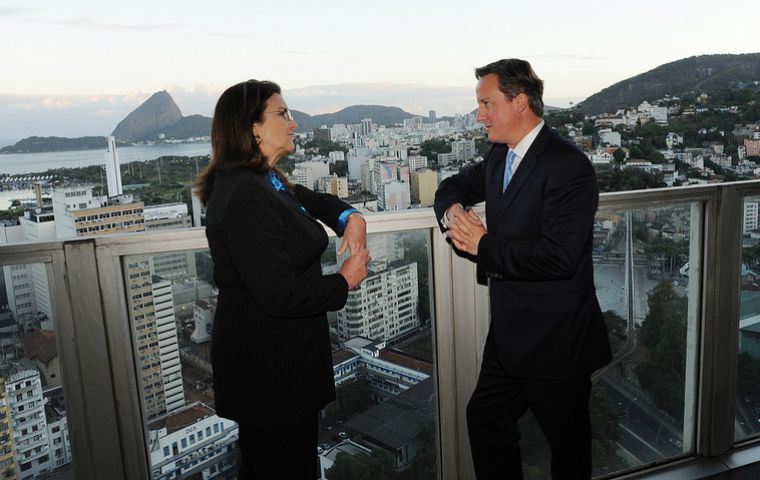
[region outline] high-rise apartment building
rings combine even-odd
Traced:
[[[367,136],[373,133],[374,129],[374,125],[373,124],[372,119],[368,118],[361,120],[361,135],[363,136]]]
[[[50,453],[44,400],[39,372],[16,365],[13,371],[4,372],[5,382],[5,393],[12,422],[12,434],[14,439],[15,455],[18,471],[18,480],[24,480],[37,477],[51,469],[50,462]]]
[[[398,181],[391,181],[382,184],[378,193],[378,200],[377,205],[378,211],[391,211],[408,209],[411,205],[410,183]]]
[[[152,290],[156,328],[165,402],[167,412],[173,411],[185,405],[185,401],[179,352],[179,348],[172,291],[172,283],[158,276],[152,275]]]
[[[405,265],[391,266],[381,271],[371,273],[365,281],[356,289],[349,292],[345,308],[337,313],[337,332],[341,342],[357,336],[361,336],[375,340],[390,340],[412,332],[420,326],[417,310],[418,300],[418,290],[417,263],[410,263]]]
[[[476,149],[474,140],[461,140],[457,141],[453,141],[451,144],[452,151],[451,152],[454,156],[455,160],[462,162],[472,159],[475,155]]]
[[[9,402],[6,392],[5,379],[0,376],[0,479],[9,479],[16,478],[15,442],[13,436],[13,420],[10,414]]]
[[[427,168],[427,157],[418,155],[408,156],[408,164],[410,172],[414,172],[421,169]]]
[[[139,374],[142,382],[143,408],[148,419],[156,418],[184,405],[184,398],[173,302],[170,282],[151,273],[150,257],[144,255],[127,258],[124,269],[125,281],[128,297],[128,307],[140,369]]]
[[[412,173],[411,188],[411,198],[413,203],[422,205],[423,206],[432,206],[434,201],[435,194],[438,184],[438,173],[430,169],[423,169]]]
[[[389,340],[414,331],[420,324],[417,309],[419,298],[417,268],[416,262],[404,262],[404,250],[401,237],[395,234],[379,234],[368,237],[368,247],[372,253],[373,260],[370,265],[370,275],[360,286],[350,292],[344,309],[338,312],[336,326],[339,341],[344,342],[353,337],[360,336],[378,341]]]

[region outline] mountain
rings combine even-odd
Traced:
[[[134,142],[158,140],[161,133],[174,126],[183,119],[181,112],[171,96],[166,90],[154,94],[133,111],[117,125],[113,132],[113,136],[118,140],[129,142]]]
[[[760,80],[760,52],[749,54],[727,54],[694,56],[662,65],[652,70],[619,82],[589,97],[579,104],[579,108],[586,113],[593,114],[608,112],[615,112],[618,108],[637,105],[644,100],[654,100],[669,95],[678,96],[691,91],[709,94],[717,90],[734,86],[739,82],[747,83]]]
[[[185,117],[183,117],[173,125],[163,130],[166,138],[170,138],[183,139],[202,136],[209,136],[210,134],[212,118],[200,115],[192,115]]]
[[[298,125],[298,132],[309,132],[318,127],[324,125],[331,126],[335,124],[360,124],[362,119],[371,118],[374,124],[388,125],[397,123],[401,123],[406,119],[413,117],[414,115],[405,111],[398,107],[383,106],[375,105],[353,105],[345,108],[337,112],[312,116],[299,111],[292,111],[293,116]]]
[[[0,153],[32,153],[62,151],[70,151],[96,149],[105,149],[107,146],[106,140],[104,136],[90,136],[74,138],[56,137],[41,137],[33,136],[20,140],[15,144],[0,148]]]

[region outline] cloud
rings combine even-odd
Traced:
[[[396,84],[384,82],[376,83],[350,83],[331,85],[319,85],[293,89],[287,89],[282,93],[292,108],[311,114],[331,113],[351,105],[362,104],[371,104],[397,106],[411,113],[427,115],[430,110],[436,110],[438,115],[452,115],[458,113],[466,113],[475,108],[474,88],[466,87],[445,87],[420,84]]]
[[[135,32],[140,33],[154,31],[164,31],[172,29],[191,27],[197,27],[197,25],[184,23],[170,23],[140,24],[113,22],[108,22],[77,17],[66,19],[53,20],[52,23],[80,29],[97,30],[112,32]]]
[[[71,137],[102,134],[111,130],[124,118],[154,92],[131,91],[122,94],[84,95],[20,95],[0,94],[0,132],[5,139],[18,139],[34,135],[45,136],[66,136]],[[435,110],[439,116],[471,112],[475,107],[474,88],[433,86],[418,84],[368,83],[347,83],[332,85],[319,85],[287,90],[283,94],[290,107],[312,115],[335,112],[350,105],[367,104],[397,106],[411,113],[427,115],[429,110]],[[163,87],[170,92],[184,116],[195,114],[211,116],[217,100],[226,87],[212,84],[200,84],[191,88],[169,85]]]
[[[22,7],[6,6],[0,6],[0,17],[11,17],[20,16],[24,14],[30,10]]]
[[[529,55],[529,58],[534,59],[541,58],[539,59],[559,60],[582,61],[604,61],[610,58],[605,56],[600,56],[577,54],[563,54],[559,53],[557,54],[535,54]]]

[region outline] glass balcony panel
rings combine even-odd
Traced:
[[[213,282],[212,263],[208,249],[154,254],[122,256],[122,266],[138,374],[152,476],[156,480],[198,475],[204,478],[231,478],[237,470],[237,423],[215,415],[210,352],[210,341],[218,291]]]
[[[430,229],[371,235],[368,240],[373,259],[368,280],[349,294],[346,309],[329,314],[337,399],[320,414],[319,455],[322,473],[334,465],[340,452],[349,453],[363,462],[376,462],[393,475],[409,471],[422,472],[418,478],[437,478],[438,472],[433,336]],[[123,256],[122,268],[140,386],[153,479],[166,479],[199,471],[211,476],[236,472],[237,424],[215,415],[210,360],[210,343],[217,293],[213,283],[212,263],[207,250]],[[340,240],[332,238],[322,261],[324,273],[337,272],[343,260],[336,255]],[[390,425],[380,419],[391,418]]]
[[[694,379],[696,354],[687,348],[696,326],[695,301],[690,302],[688,267],[691,253],[699,250],[691,248],[693,207],[689,204],[641,210],[602,210],[598,212],[594,229],[594,249],[595,285],[615,358],[609,367],[595,374],[590,403],[593,436],[592,453],[595,476],[618,474],[627,470],[666,461],[690,453],[693,434]],[[523,462],[526,474],[536,479],[550,479],[550,452],[534,418],[529,414],[521,421]]]
[[[740,301],[738,363],[735,429],[735,441],[743,441],[760,435],[760,231],[758,223],[758,208],[760,204],[760,197],[746,197],[744,202],[741,279]]]
[[[433,289],[430,229],[372,234],[367,238],[372,258],[368,277],[363,284],[350,292],[344,310],[329,314],[337,399],[321,412],[318,448],[322,478],[326,478],[331,468],[346,469],[369,468],[386,472],[384,478],[412,478],[433,480],[438,478],[438,442],[436,405]],[[323,273],[337,272],[346,256],[336,256],[341,240],[333,238],[322,260]]]
[[[71,449],[59,358],[56,343],[57,332],[47,273],[47,266],[41,263],[7,265],[0,267],[0,478],[16,478],[23,480],[44,476],[51,479],[70,478],[73,472]]]

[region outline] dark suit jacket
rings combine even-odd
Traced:
[[[327,235],[314,216],[336,230],[339,214],[351,206],[330,195],[316,193],[297,185],[295,192],[297,199],[288,193],[275,191],[268,177],[244,168],[236,168],[217,176],[207,207],[206,232],[214,264],[214,278],[219,290],[217,309],[214,319],[212,349],[216,411],[220,416],[263,429],[273,429],[294,425],[307,419],[335,398],[331,350],[326,312],[342,309],[347,298],[348,286],[341,274],[322,275],[320,258],[328,243]],[[310,212],[302,211],[298,201]]]
[[[460,173],[441,182],[436,195],[434,209],[439,220],[451,204],[458,202],[466,206],[485,201],[488,233],[480,240],[476,261],[479,282],[488,279],[492,332],[503,368],[514,377],[545,378],[567,378],[589,374],[611,360],[609,341],[594,288],[592,258],[593,224],[598,202],[598,188],[593,167],[585,155],[546,125],[541,130],[519,165],[505,193],[502,188],[507,145],[496,144],[482,163],[463,169]]]

